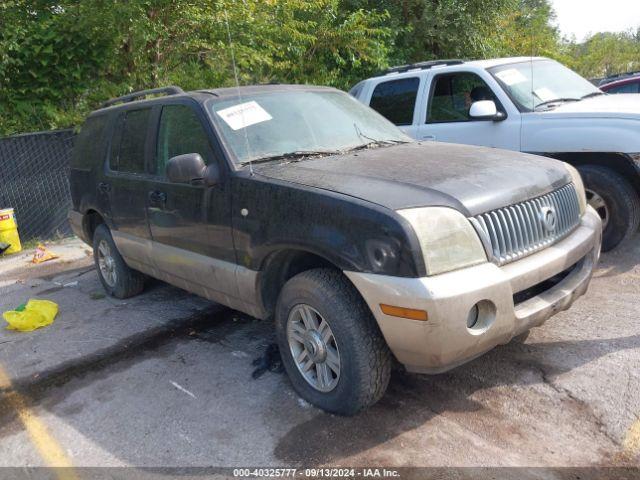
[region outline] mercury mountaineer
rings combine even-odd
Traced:
[[[587,203],[581,177],[574,168],[557,160],[501,150],[450,144],[414,142],[375,111],[336,89],[307,86],[274,85],[184,92],[178,86],[139,92],[111,100],[88,117],[77,137],[70,174],[73,205],[68,217],[76,234],[93,246],[98,275],[107,293],[121,299],[140,293],[148,275],[261,319],[273,319],[282,360],[294,389],[302,398],[330,412],[351,416],[379,400],[387,387],[394,358],[412,372],[435,373],[449,370],[521,335],[567,307],[586,291],[601,248],[601,219]]]

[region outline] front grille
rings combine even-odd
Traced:
[[[470,219],[486,245],[492,251],[495,263],[502,265],[531,254],[548,246],[569,234],[578,224],[580,220],[580,208],[576,190],[573,184],[569,184],[548,194],[517,204],[495,210],[475,216]],[[549,212],[555,212],[555,226],[551,227],[551,218],[554,214]]]

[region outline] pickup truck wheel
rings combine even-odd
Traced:
[[[105,290],[110,295],[122,299],[131,297],[141,292],[144,287],[144,278],[143,274],[128,267],[119,253],[110,233],[109,229],[106,225],[100,224],[94,232],[93,243],[94,261],[99,278]]]
[[[313,269],[297,275],[285,284],[278,299],[275,317],[276,331],[283,363],[295,390],[304,399],[324,410],[341,415],[353,415],[378,401],[383,395],[389,382],[392,360],[391,354],[373,316],[357,291],[340,272],[329,269]]]
[[[594,165],[585,165],[578,168],[584,180],[588,203],[597,211],[603,221],[603,229],[602,252],[611,250],[632,236],[637,230],[640,223],[640,200],[636,191],[625,178],[608,168]]]

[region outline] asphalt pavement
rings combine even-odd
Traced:
[[[640,236],[622,249],[604,256],[586,296],[533,332],[524,343],[512,342],[450,372],[429,377],[395,371],[387,394],[376,406],[353,418],[344,418],[323,413],[296,396],[269,350],[273,340],[272,325],[207,301],[157,281],[151,281],[142,295],[122,301],[105,296],[92,265],[89,248],[74,239],[51,249],[65,252],[58,260],[31,267],[26,255],[0,260],[0,311],[11,309],[32,297],[57,301],[61,310],[54,324],[27,334],[0,329],[0,466],[60,465],[166,467],[254,466],[509,466],[572,467],[640,465]]]

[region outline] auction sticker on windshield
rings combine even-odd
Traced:
[[[240,104],[227,108],[226,108],[216,112],[227,124],[231,129],[236,130],[243,128],[272,119],[272,116],[255,101],[252,101]]]
[[[495,74],[501,80],[508,86],[514,85],[520,83],[526,82],[527,78],[519,71],[516,69],[506,69]]]

